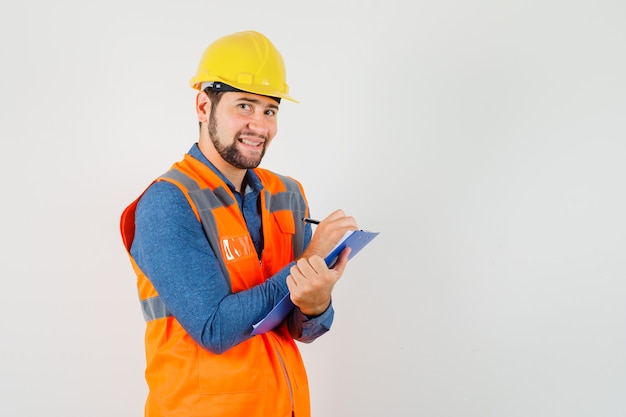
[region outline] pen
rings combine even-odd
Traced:
[[[302,218],[303,221],[308,223],[315,224],[317,224],[316,225],[320,223],[320,221],[309,218],[303,217],[305,218]]]

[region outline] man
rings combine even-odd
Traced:
[[[328,331],[333,319],[331,290],[344,271],[350,249],[345,250],[330,270],[323,260],[346,232],[358,228],[354,219],[337,210],[321,221],[313,233],[310,223],[303,221],[310,211],[301,185],[295,180],[257,167],[277,131],[277,115],[281,99],[290,100],[283,59],[272,43],[261,33],[249,31],[236,33],[218,39],[206,49],[190,85],[197,89],[196,111],[200,127],[199,139],[181,161],[156,180],[124,211],[121,221],[122,236],[138,279],[139,296],[147,325],[145,338],[147,363],[145,375],[149,388],[145,416],[246,416],[310,416],[307,376],[295,340],[308,343]],[[253,325],[266,316],[287,292],[295,306],[283,323],[264,334],[252,335]]]

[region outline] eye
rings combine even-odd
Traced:
[[[266,111],[265,109],[265,114],[269,116],[276,116],[277,112],[275,109],[267,109]]]
[[[240,109],[245,110],[249,110],[251,109],[251,105],[247,103],[239,103],[238,106]]]

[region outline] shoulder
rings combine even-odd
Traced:
[[[184,194],[179,187],[172,183],[167,181],[156,181],[149,186],[138,201],[136,213],[136,217],[150,217],[152,218],[165,215],[170,215],[181,210],[187,210],[192,211]]]

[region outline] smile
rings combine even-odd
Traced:
[[[245,145],[257,147],[262,146],[263,142],[259,142],[241,138],[239,140]]]

